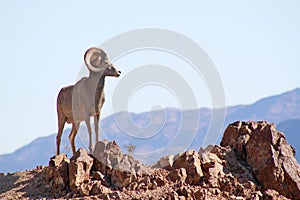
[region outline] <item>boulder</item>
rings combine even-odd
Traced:
[[[167,183],[168,185],[168,179],[167,181],[166,177],[169,176],[169,172],[163,169],[157,169],[152,172],[154,173],[151,173],[150,178],[151,178],[151,182],[156,183],[158,187],[161,187],[166,185]]]
[[[234,150],[239,153],[237,153],[237,155],[240,160],[245,160],[246,158],[245,146],[249,139],[252,134],[253,130],[258,128],[258,124],[256,122],[250,121],[249,122],[237,121],[237,122],[230,124],[226,129],[223,135],[220,145],[224,147],[229,146]],[[266,124],[266,122],[261,122],[260,125]]]
[[[101,184],[101,181],[95,181],[90,183],[93,183],[91,184],[92,186],[90,190],[90,195],[105,195],[111,193],[111,190],[110,189],[106,187]]]
[[[237,158],[232,148],[228,146],[227,147],[223,147],[216,145],[207,150],[205,150],[215,155],[222,160],[223,170],[223,172],[227,174],[230,173],[234,175],[240,182],[249,181],[256,183],[255,179],[251,173],[251,168],[247,166],[244,166]]]
[[[284,134],[276,130],[275,125],[264,121],[260,122],[241,122],[239,121],[229,125],[225,132],[221,142],[221,146],[229,146],[234,150],[237,157],[245,166],[251,167],[254,176],[260,183],[265,188],[276,190],[279,194],[292,199],[300,199],[300,167],[295,158],[295,149],[287,142]]]
[[[179,169],[175,169],[175,170],[170,172],[169,175],[170,180],[174,182],[185,182],[187,177],[187,174],[185,168],[181,168]]]
[[[103,141],[98,141],[95,146],[94,152],[93,153],[93,157],[99,161],[97,170],[98,170],[105,174],[107,170],[112,170],[120,161],[122,154],[121,148],[119,147],[115,141],[101,140]]]
[[[179,196],[182,196],[186,198],[184,199],[191,199],[192,197],[191,196],[192,192],[189,188],[185,187],[181,186],[183,187],[179,187],[176,191]]]
[[[204,175],[207,181],[210,185],[212,187],[219,187],[219,179],[223,177],[224,177],[223,167],[221,159],[215,154],[209,152],[205,152],[201,154],[200,155],[201,160],[201,164],[204,174]]]
[[[70,188],[72,192],[77,193],[83,195],[88,195],[91,188],[87,186],[83,185],[83,183],[88,182],[90,178],[91,170],[93,163],[93,158],[89,156],[89,155],[86,149],[80,148],[74,155],[70,160],[69,167],[69,172]]]
[[[120,188],[125,187],[126,187],[132,182],[136,181],[137,177],[133,162],[132,161],[133,158],[127,155],[122,155],[119,162],[116,165],[112,170],[111,179],[112,185]]]
[[[165,169],[171,171],[172,169],[172,167],[174,159],[174,155],[166,155],[168,156],[164,156],[160,158],[160,160],[156,162],[153,166],[155,168],[160,168]]]
[[[198,153],[192,150],[172,156],[164,156],[154,165],[155,169],[146,166],[134,159],[132,155],[123,154],[120,148],[115,141],[110,142],[106,140],[97,142],[93,156],[89,155],[85,149],[79,149],[69,162],[65,154],[50,158],[49,166],[44,169],[46,179],[50,185],[54,197],[72,198],[82,196],[87,199],[91,198],[108,199],[249,199],[253,200],[264,199],[300,199],[299,190],[300,179],[299,166],[294,157],[295,151],[287,142],[283,133],[278,132],[273,124],[265,122],[236,122],[228,126],[221,141],[222,146],[212,145],[201,149]],[[0,179],[14,178],[8,175]]]
[[[263,196],[264,200],[276,200],[274,199],[279,200],[287,200],[289,199],[279,194],[276,190],[268,189],[264,192]]]
[[[173,170],[183,168],[186,170],[187,176],[186,182],[190,184],[199,184],[200,180],[203,175],[203,173],[201,167],[201,163],[199,158],[199,154],[193,150],[191,150],[177,155],[174,157],[173,168]]]
[[[54,156],[50,158],[49,165],[48,167],[44,168],[44,173],[46,182],[50,185],[51,191],[54,197],[58,197],[66,195],[66,192],[69,188],[68,163],[69,165],[70,161],[67,157],[66,154],[59,154],[61,155]]]
[[[90,175],[91,179],[96,180],[104,181],[105,180],[105,176],[99,171],[92,171],[91,176]]]
[[[96,142],[95,150],[93,154],[94,159],[94,165],[93,169],[99,172],[110,179],[112,186],[120,188],[127,187],[131,183],[137,180],[137,177],[141,177],[148,174],[151,174],[154,170],[149,167],[145,166],[135,159],[130,155],[123,154],[120,148],[115,141],[110,142],[106,140]]]

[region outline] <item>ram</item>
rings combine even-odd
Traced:
[[[119,77],[121,73],[115,66],[111,64],[105,52],[99,48],[92,47],[85,52],[84,61],[89,71],[89,77],[85,77],[80,80],[74,85],[72,85],[62,88],[59,93],[57,99],[58,130],[56,141],[57,148],[56,151],[56,155],[60,154],[60,148],[61,138],[65,123],[72,123],[72,128],[69,137],[70,142],[73,154],[74,155],[76,151],[74,141],[81,121],[85,121],[89,135],[89,149],[91,152],[93,148],[92,139],[92,131],[90,123],[90,117],[93,116],[94,120],[94,129],[97,142],[98,140],[99,122],[100,116],[100,112],[105,100],[104,89],[105,76],[110,76]]]

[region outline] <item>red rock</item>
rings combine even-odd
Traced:
[[[222,162],[219,157],[215,154],[209,152],[205,152],[200,155],[201,161],[201,165],[207,180],[211,187],[219,187],[219,179],[223,177],[224,177],[223,167]]]
[[[215,145],[208,151],[216,155],[222,160],[223,170],[226,173],[231,173],[236,177],[238,178],[240,182],[243,182],[245,179],[246,183],[248,180],[253,182],[255,183],[256,182],[255,179],[251,173],[248,166],[244,166],[237,158],[233,150],[229,146],[225,147],[221,147],[217,145]]]
[[[107,170],[113,170],[111,169],[120,162],[120,158],[122,154],[122,152],[120,148],[116,143],[115,141],[110,142],[107,140],[101,140],[103,141],[98,141],[95,146],[95,149],[93,153],[93,157],[98,160],[97,170],[103,172],[101,173],[106,174],[107,172]]]
[[[175,169],[175,170],[170,172],[169,175],[170,180],[174,182],[185,182],[187,177],[186,169],[185,168],[181,168],[179,169]]]
[[[262,184],[263,188],[267,188],[274,189],[282,195],[295,200],[300,199],[300,167],[295,158],[295,150],[287,142],[284,134],[276,130],[275,125],[264,122],[237,122],[230,125],[226,130],[222,139],[221,144],[223,146],[230,146],[235,152],[241,163],[245,163],[251,167],[253,171],[253,174],[258,181]]]
[[[90,190],[90,195],[96,195],[107,194],[111,193],[111,190],[110,189],[106,187],[101,184],[101,181],[96,181],[92,183],[92,186]]]
[[[287,200],[289,199],[279,194],[276,190],[268,189],[264,192],[263,196],[264,200]]]
[[[250,200],[269,199],[299,199],[299,166],[294,157],[295,151],[287,142],[284,135],[276,130],[273,124],[265,122],[237,122],[228,126],[220,143],[224,146],[211,145],[204,149],[202,147],[199,152],[189,151],[178,154],[174,159],[167,156],[159,160],[154,166],[159,167],[155,169],[145,166],[137,161],[130,155],[123,154],[120,148],[115,142],[99,141],[96,145],[94,156],[90,156],[85,150],[80,149],[72,159],[69,165],[64,163],[68,163],[68,159],[64,156],[53,159],[45,169],[49,181],[53,183],[55,179],[60,180],[59,176],[62,171],[70,179],[63,181],[64,186],[61,193],[57,193],[57,197],[69,198],[81,196],[85,199],[202,199],[246,199]],[[56,188],[54,184],[50,184],[52,191]],[[7,179],[11,175],[7,175],[0,180]],[[73,185],[70,193],[69,185]],[[62,165],[68,167],[63,170]],[[58,182],[61,187],[63,182]]]
[[[58,197],[66,195],[66,191],[68,190],[69,184],[68,167],[68,163],[71,161],[67,158],[66,154],[59,154],[59,155],[51,157],[49,162],[49,166],[45,168],[44,167],[44,171],[46,182],[50,185],[51,191],[54,197]]]
[[[160,168],[165,169],[171,171],[172,169],[172,167],[174,159],[174,155],[167,155],[169,156],[164,156],[160,158],[160,160],[156,162],[153,166],[155,168]]]
[[[70,188],[72,192],[76,193],[80,193],[84,195],[88,194],[91,188],[82,186],[82,183],[87,182],[89,181],[90,177],[91,170],[93,163],[93,158],[89,156],[89,155],[86,149],[80,148],[74,155],[71,159],[69,165],[69,172]]]
[[[173,170],[183,168],[186,170],[187,176],[186,182],[190,184],[199,184],[202,176],[203,176],[203,173],[201,168],[201,164],[198,153],[192,150],[177,155],[175,156],[173,164]]]

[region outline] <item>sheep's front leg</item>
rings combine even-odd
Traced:
[[[100,116],[98,113],[95,117],[94,115],[94,125],[96,140],[97,143],[99,140],[98,133],[99,135],[99,122]]]
[[[91,154],[93,150],[92,137],[92,130],[90,124],[90,118],[88,117],[85,121],[88,131],[89,135],[89,150]]]

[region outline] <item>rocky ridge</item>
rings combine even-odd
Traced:
[[[33,173],[37,179],[31,178],[34,184],[29,181],[31,188],[35,188],[36,192],[35,196],[31,193],[26,191],[26,181],[21,197],[26,198],[67,198],[90,199],[247,199],[251,200],[262,199],[300,199],[300,167],[295,158],[295,150],[288,143],[283,133],[277,131],[275,125],[265,122],[244,122],[238,121],[228,126],[219,145],[211,145],[205,148],[201,148],[198,152],[192,150],[180,153],[175,156],[164,156],[151,167],[142,164],[130,155],[123,154],[119,146],[113,141],[100,141],[96,144],[94,154],[90,154],[84,149],[79,149],[74,156],[70,159],[64,154],[52,157],[47,167],[40,167],[27,173]],[[10,178],[16,177],[16,174],[9,174],[0,178],[0,199],[8,195],[19,194],[5,188],[3,183]]]

